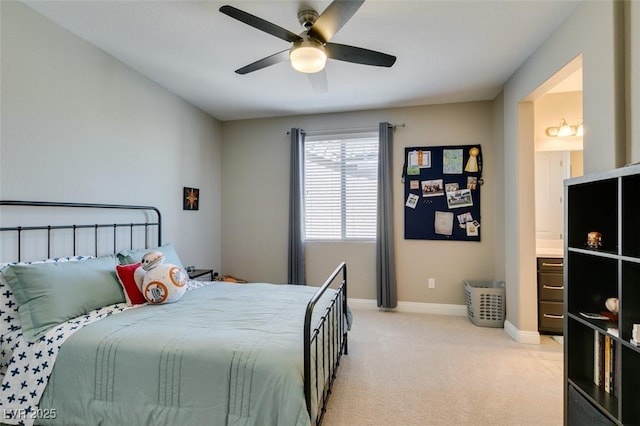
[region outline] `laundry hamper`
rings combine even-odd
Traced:
[[[505,318],[505,281],[478,281],[464,280],[464,287],[466,296],[468,316],[472,323],[478,326],[491,327],[503,327]]]

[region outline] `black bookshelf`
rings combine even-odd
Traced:
[[[640,166],[636,165],[594,175],[565,180],[565,264],[564,275],[565,293],[564,297],[565,337],[565,425],[589,424],[618,425],[640,425],[640,349],[631,343],[633,324],[640,324]],[[587,234],[594,231],[602,233],[602,246],[595,248],[587,246]],[[617,316],[611,316],[605,308],[607,298],[619,298],[619,311]],[[585,313],[606,314],[607,319],[586,318]]]

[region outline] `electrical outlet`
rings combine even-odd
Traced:
[[[428,288],[435,288],[435,278],[429,278],[428,281]]]

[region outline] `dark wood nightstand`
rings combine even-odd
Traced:
[[[189,272],[187,272],[190,279],[195,279],[206,275],[210,275],[210,281],[214,281],[214,273],[213,269],[195,269]]]

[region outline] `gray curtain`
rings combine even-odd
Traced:
[[[292,284],[306,285],[305,268],[305,247],[303,225],[303,198],[304,136],[304,130],[297,128],[290,129],[291,154],[290,159],[290,190],[289,213],[289,233],[288,256],[288,282]]]
[[[397,293],[395,273],[394,234],[392,180],[393,125],[384,122],[379,124],[378,182],[377,203],[376,262],[377,298],[377,306],[384,309],[391,309],[397,307]]]

